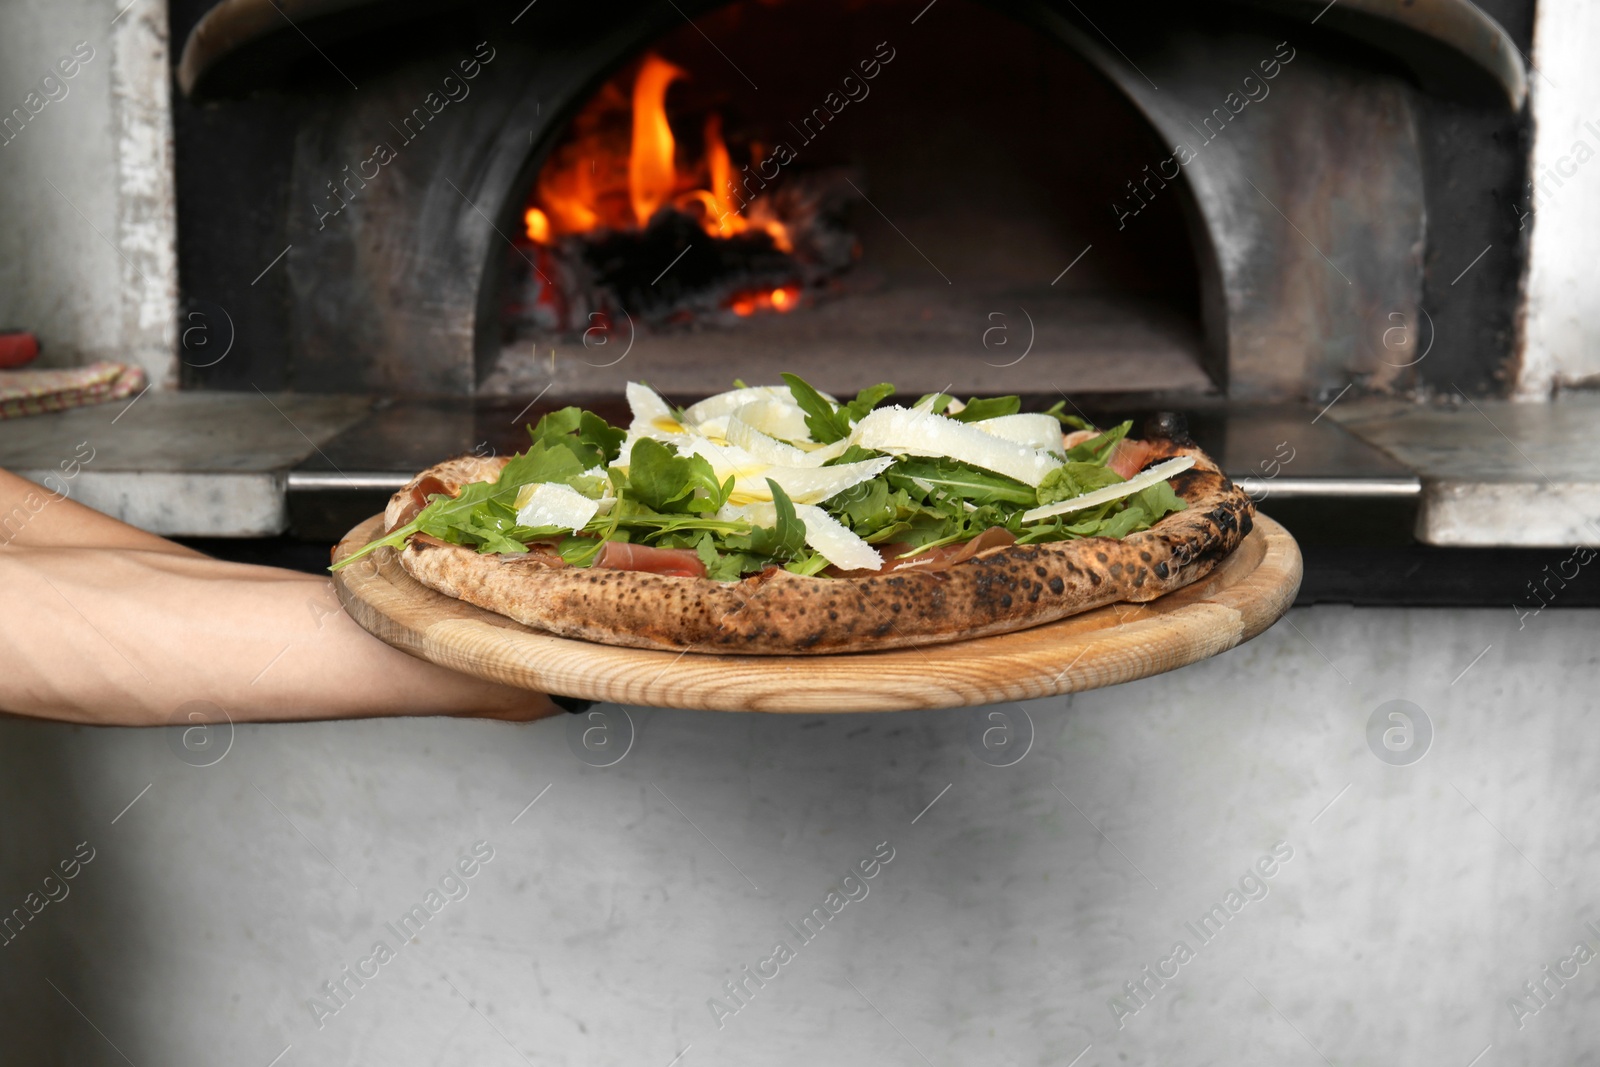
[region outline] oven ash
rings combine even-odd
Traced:
[[[513,333],[574,336],[624,318],[657,329],[705,323],[728,323],[761,312],[787,313],[821,295],[860,255],[859,245],[845,218],[860,195],[861,178],[845,166],[784,173],[801,155],[790,141],[725,136],[721,114],[710,110],[700,121],[697,156],[683,151],[666,107],[668,89],[689,74],[652,52],[604,87],[575,117],[569,132],[541,169],[524,212],[525,236],[515,251],[509,320]],[[871,82],[897,53],[884,41],[799,121],[788,123],[809,146],[850,103],[868,99]]]

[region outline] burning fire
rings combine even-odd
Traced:
[[[724,139],[720,115],[708,115],[703,129],[704,158],[679,166],[677,141],[666,112],[666,96],[671,85],[687,73],[653,53],[643,58],[630,91],[615,82],[607,84],[574,120],[574,133],[544,165],[524,221],[530,241],[550,245],[563,236],[601,229],[644,229],[660,209],[671,206],[696,219],[709,236],[726,238],[752,231],[768,233],[778,249],[788,253],[794,248],[787,228],[758,200],[749,205],[750,215],[742,214],[733,194],[736,170]],[[779,311],[797,301],[799,291],[776,290],[760,296]],[[631,113],[631,135],[624,155],[614,118],[622,111]]]

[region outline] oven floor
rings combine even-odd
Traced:
[[[798,372],[819,388],[843,394],[880,381],[891,381],[907,394],[949,389],[960,394],[1137,392],[1214,393],[1215,385],[1202,368],[1198,326],[1167,306],[1129,298],[1035,289],[962,295],[942,286],[899,287],[838,297],[795,312],[761,314],[732,326],[638,335],[630,341],[625,324],[603,341],[523,341],[506,348],[481,391],[493,395],[531,395],[549,386],[577,394],[619,393],[627,380],[645,381],[670,394],[710,394],[729,388],[735,376],[752,384],[778,382],[780,371]]]

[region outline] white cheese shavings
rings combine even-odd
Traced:
[[[775,409],[788,406],[772,402],[759,402],[745,406],[726,418],[725,440],[768,462],[797,467],[818,467],[844,453],[851,443],[848,439],[806,449],[787,443],[791,438],[784,433],[794,429],[783,422],[788,414],[780,412],[774,417]]]
[[[979,421],[969,424],[996,437],[1036,449],[1059,452],[1064,450],[1061,425],[1054,416],[1043,414],[1013,414]]]
[[[777,482],[794,503],[819,503],[879,474],[893,463],[893,457],[885,456],[856,463],[825,467],[800,467],[766,462],[742,448],[732,444],[720,445],[696,435],[691,435],[678,443],[680,452],[700,455],[709,461],[719,482],[734,476],[735,486],[729,501],[738,504],[772,500],[772,494],[767,479]]]
[[[814,444],[804,411],[795,404],[779,399],[764,399],[741,406],[734,414],[751,427],[780,441]]]
[[[1062,465],[1062,461],[1040,450],[1002,439],[975,427],[938,415],[892,406],[872,411],[856,425],[850,437],[851,441],[864,447],[881,451],[932,457],[945,457],[1009,477],[1036,488],[1048,473]]]
[[[1181,456],[1161,463],[1137,475],[1125,482],[1095,490],[1077,497],[1033,509],[1024,513],[1020,521],[1027,523],[1093,507],[1118,500],[1173,477],[1192,467],[1195,461],[1192,456]]]
[[[805,542],[831,564],[845,570],[880,570],[884,564],[878,551],[819,507],[806,504],[796,504],[796,516],[805,527]],[[719,513],[719,518],[749,521],[757,525],[770,527],[776,523],[776,507],[771,503],[758,502],[739,507],[725,507]]]
[[[626,384],[625,393],[633,418],[629,433],[665,441],[686,431],[673,415],[671,408],[655,391],[640,383],[630,381]]]
[[[686,408],[685,415],[690,423],[697,425],[717,417],[730,414],[746,404],[769,399],[776,399],[787,404],[794,404],[794,398],[787,384],[739,388],[715,395]],[[823,392],[824,397],[833,402],[833,397]]]
[[[810,460],[813,455],[764,433],[751,421],[746,420],[745,415],[759,416],[758,405],[751,403],[725,419],[725,440],[765,462],[793,466],[820,466],[824,459]]]
[[[585,496],[569,486],[559,483],[538,483],[522,487],[516,499],[518,525],[537,528],[554,527],[579,531],[599,512],[599,502]]]

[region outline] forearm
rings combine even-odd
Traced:
[[[187,701],[208,701],[222,707],[234,721],[278,721],[386,715],[461,714],[530,718],[557,710],[544,695],[473,680],[408,656],[371,637],[340,609],[328,579],[267,568],[225,563],[196,554],[134,549],[27,547],[13,544],[0,553],[0,711],[90,723],[162,725]]]
[[[205,559],[200,553],[112,518],[0,468],[0,549],[9,547],[84,548],[120,548],[146,550]]]

